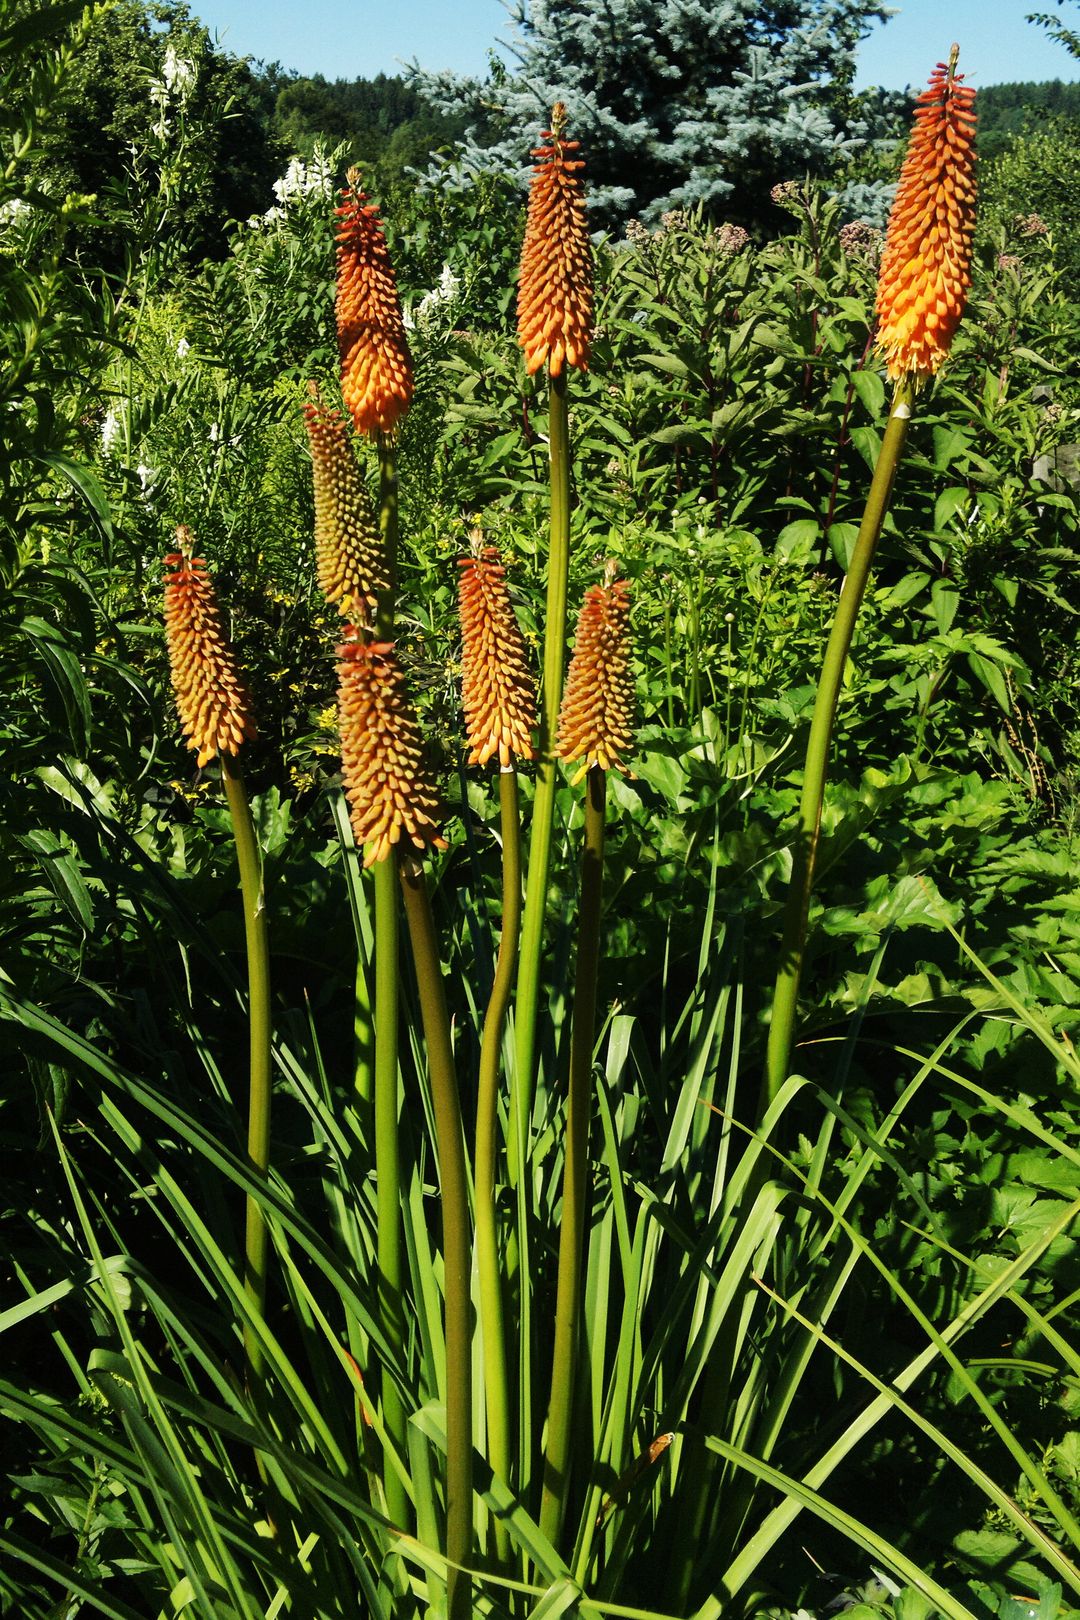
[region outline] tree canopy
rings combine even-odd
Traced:
[[[517,170],[558,99],[567,104],[571,130],[587,149],[590,202],[599,219],[633,215],[652,220],[670,208],[721,204],[734,218],[759,215],[775,182],[824,169],[842,149],[866,138],[866,125],[851,114],[854,49],[874,21],[888,15],[877,0],[669,0],[520,0],[513,14],[516,38],[512,69],[493,57],[486,79],[410,69],[411,82],[444,113],[466,113],[472,128],[453,165],[458,170]]]

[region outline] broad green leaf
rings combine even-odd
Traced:
[[[794,564],[805,564],[812,559],[820,542],[821,536],[821,527],[816,519],[797,519],[783,528],[777,538],[776,545],[776,555]]]
[[[970,502],[971,498],[969,491],[963,486],[950,486],[940,493],[935,502],[933,525],[934,529],[940,531],[945,530],[950,520]]]
[[[854,391],[871,417],[877,421],[884,409],[886,389],[884,380],[878,372],[864,369],[853,372],[851,380]]]
[[[939,634],[945,635],[951,628],[957,614],[960,599],[958,589],[947,581],[937,579],[932,586],[930,604],[931,612]]]
[[[831,552],[839,567],[846,573],[849,569],[859,531],[856,523],[832,523],[828,528],[827,536]]]
[[[971,440],[965,429],[948,425],[935,425],[933,429],[934,465],[938,471],[944,471],[969,448]]]

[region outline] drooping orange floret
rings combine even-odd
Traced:
[[[591,768],[627,770],[622,757],[632,747],[634,694],[630,665],[629,619],[629,583],[615,579],[611,564],[604,584],[588,588],[578,620],[575,644],[559,718],[557,754],[562,760],[583,762],[572,781],[580,782]]]
[[[214,590],[204,560],[190,555],[193,538],[189,529],[182,525],[175,533],[180,550],[165,557],[164,617],[167,647],[175,699],[188,747],[197,752],[197,765],[202,768],[218,753],[237,755],[242,741],[256,736],[249,693],[238,672],[234,653],[223,628]]]
[[[395,279],[377,208],[370,206],[358,183],[358,170],[350,170],[336,215],[340,222],[337,231],[337,285],[336,306],[342,393],[359,434],[390,433],[409,407],[413,389],[411,361]]]
[[[395,845],[446,847],[437,832],[437,796],[424,761],[422,737],[406,693],[404,678],[391,643],[364,641],[354,625],[345,629],[346,640],[339,650],[339,719],[344,786],[355,838],[365,848],[364,867],[386,858]]]
[[[468,765],[485,764],[497,753],[501,768],[510,770],[514,756],[526,760],[534,758],[530,734],[536,724],[534,681],[529,670],[525,644],[512,607],[498,550],[483,546],[478,535],[474,535],[472,555],[459,561],[459,608],[463,653],[462,696],[470,751]]]
[[[915,121],[888,227],[879,273],[876,308],[878,317],[877,342],[886,359],[889,377],[896,379],[909,374],[921,380],[936,373],[944,361],[960,321],[969,287],[976,200],[973,92],[954,72],[959,50],[954,45],[949,64],[939,63],[916,105]]]
[[[319,585],[328,601],[349,618],[366,620],[376,607],[379,594],[389,588],[386,553],[375,510],[361,475],[344,418],[321,403],[315,383],[308,384],[312,399],[304,406],[313,470],[316,569]]]
[[[592,259],[580,173],[585,164],[568,155],[577,150],[580,143],[563,139],[567,111],[561,102],[554,105],[551,129],[541,133],[546,144],[535,149],[517,301],[518,335],[530,375],[546,363],[551,377],[561,374],[564,364],[587,370],[593,321]]]

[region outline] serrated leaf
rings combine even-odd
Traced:
[[[931,588],[930,610],[939,634],[944,635],[951,629],[958,610],[960,597],[956,588],[947,581],[937,579]]]

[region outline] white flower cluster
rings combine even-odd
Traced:
[[[166,50],[162,66],[162,78],[150,80],[149,91],[151,101],[160,111],[154,128],[158,138],[164,138],[169,132],[168,107],[173,102],[182,110],[190,99],[198,77],[198,67],[194,60],[179,55],[171,42]]]
[[[247,224],[250,230],[256,231],[264,229],[272,229],[287,220],[287,210],[283,207],[274,205],[263,214],[254,214],[248,217]]]
[[[437,286],[423,295],[414,310],[404,310],[403,321],[407,330],[429,331],[440,325],[440,316],[447,308],[458,303],[462,284],[448,263],[444,263]]]
[[[254,214],[247,219],[247,226],[254,231],[277,228],[287,220],[289,209],[311,201],[323,204],[333,196],[334,188],[333,170],[324,152],[317,148],[308,162],[297,156],[293,156],[284,175],[272,184],[278,202],[262,214]]]
[[[113,404],[109,408],[102,422],[100,438],[103,453],[107,458],[114,454],[121,435],[123,420],[121,407],[117,404]]]
[[[194,88],[198,74],[196,64],[189,58],[180,57],[171,43],[167,48],[162,68],[163,80],[169,93],[182,102],[186,101]]]
[[[286,205],[311,198],[329,199],[333,192],[333,175],[325,154],[317,149],[309,163],[297,156],[291,157],[286,174],[273,184],[273,190],[280,204]]]
[[[31,207],[21,198],[13,197],[0,205],[0,242],[4,242],[10,251],[16,251],[16,242],[21,237],[23,229],[31,223]]]

